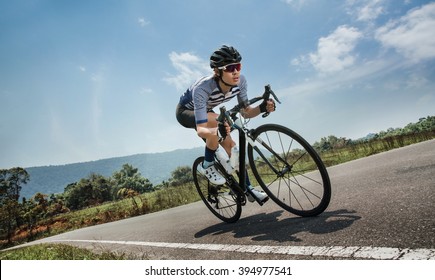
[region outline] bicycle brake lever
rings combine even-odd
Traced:
[[[226,120],[230,127],[232,127],[233,123],[233,122],[230,116],[228,111],[226,111],[226,107],[225,106],[221,106],[223,107],[220,107],[220,113],[218,117],[216,119],[218,122],[223,124]]]
[[[225,113],[225,118],[230,127],[233,127],[234,123],[231,117],[229,112],[227,110]]]
[[[271,89],[271,93],[273,97],[275,100],[276,101],[280,104],[281,104],[281,102],[273,91]]]
[[[267,91],[267,95],[268,99],[267,97],[268,100],[270,95],[271,93],[272,95],[276,102],[277,101],[280,105],[281,103],[280,101],[274,92],[272,90],[270,85],[266,85],[265,88],[266,93]]]
[[[281,103],[274,92],[272,90],[270,85],[269,84],[265,86],[265,92],[263,96],[263,97],[265,101],[269,100],[270,96],[271,93],[275,101],[277,101],[280,105]],[[265,112],[262,116],[263,118],[267,117],[270,113],[269,112]]]

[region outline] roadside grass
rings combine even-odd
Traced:
[[[140,215],[151,213],[194,202],[200,199],[193,182],[181,186],[164,188],[151,193],[147,193],[115,202],[107,203],[94,207],[64,214],[42,221],[37,229],[30,235],[25,231],[16,233],[15,245],[28,241],[31,235],[33,240],[88,226],[105,223]],[[321,157],[327,167],[331,166],[393,149],[435,138],[435,131],[428,133],[402,135],[376,140],[322,153]],[[48,260],[55,259],[59,260],[92,259],[97,260],[108,259],[128,259],[128,256],[105,252],[99,255],[87,250],[60,244],[53,244],[49,245],[37,245],[0,252],[0,260]]]
[[[394,149],[429,140],[435,139],[435,131],[427,131],[419,133],[399,135],[368,141],[370,142],[364,142],[354,145],[348,146],[338,149],[334,149],[322,153],[321,157],[324,163],[327,167],[339,164],[353,160],[369,156]]]
[[[0,260],[125,260],[130,258],[124,254],[119,254],[107,251],[100,253],[102,254],[95,253],[89,250],[76,247],[64,244],[40,244],[32,246],[8,250],[0,252]]]

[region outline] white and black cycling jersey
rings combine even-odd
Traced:
[[[200,78],[186,90],[186,91],[180,98],[179,104],[183,107],[189,110],[193,110],[195,115],[196,124],[206,123],[208,121],[207,116],[207,112],[212,111],[213,108],[223,103],[228,101],[237,96],[239,104],[247,104],[248,99],[247,94],[247,83],[244,76],[240,74],[239,84],[231,88],[229,92],[223,93],[215,77],[213,75]]]

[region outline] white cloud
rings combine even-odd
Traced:
[[[306,0],[281,0],[284,2],[294,8],[298,10],[302,8],[301,7],[308,1]]]
[[[295,66],[299,68],[305,66],[307,61],[308,61],[305,55],[302,55],[296,58],[293,58],[290,63],[293,66]]]
[[[102,73],[101,72],[99,73],[93,73],[91,76],[91,80],[94,82],[102,82],[104,78]]]
[[[347,3],[348,9],[348,13],[353,16],[355,16],[358,21],[370,22],[378,18],[381,14],[385,13],[383,5],[385,1],[383,0],[366,0],[360,1],[352,0],[348,0]]]
[[[168,83],[175,86],[178,90],[185,89],[192,82],[200,77],[211,73],[208,63],[199,57],[193,54],[187,52],[181,53],[172,52],[169,54],[169,58],[173,66],[178,72],[176,75],[172,75],[163,79]]]
[[[325,93],[336,91],[337,89],[345,87],[352,87],[355,85],[360,85],[374,76],[379,77],[379,75],[385,75],[389,72],[394,71],[401,66],[394,62],[396,61],[380,60],[372,60],[374,61],[369,61],[352,68],[345,71],[339,75],[322,76],[314,77],[301,83],[296,84],[285,89],[276,94],[280,96],[307,95]]]
[[[412,73],[408,78],[408,79],[406,82],[407,87],[410,88],[421,88],[428,84],[429,82],[429,80],[425,77],[422,75],[416,73]]]
[[[138,18],[138,22],[141,27],[144,27],[150,24],[151,23],[143,18]]]
[[[362,33],[356,28],[343,25],[338,27],[335,31],[328,36],[319,39],[317,52],[309,54],[309,59],[312,65],[321,73],[328,73],[337,72],[353,65],[355,60],[355,56],[352,53],[358,40],[362,37]]]
[[[142,87],[139,92],[141,95],[148,95],[154,92],[153,91],[153,90],[149,88],[143,87]]]
[[[419,8],[411,10],[404,16],[397,20],[391,21],[384,26],[379,28],[375,33],[375,38],[381,42],[384,47],[388,48],[392,48],[413,62],[418,62],[423,60],[435,58],[435,3],[430,3]]]

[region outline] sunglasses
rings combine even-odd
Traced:
[[[241,69],[241,63],[237,63],[235,64],[231,64],[220,67],[218,69],[222,70],[226,72],[232,72],[230,73],[237,71],[235,70],[240,71]]]

